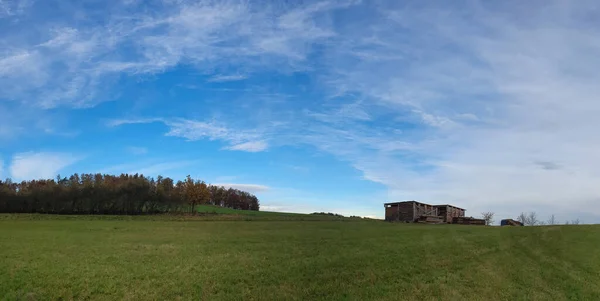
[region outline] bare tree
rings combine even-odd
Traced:
[[[553,213],[549,219],[548,218],[547,224],[550,225],[554,225],[556,224],[556,220],[554,215]]]
[[[480,214],[482,215],[482,216],[485,221],[486,226],[487,225],[491,225],[494,221],[493,216],[494,218],[494,212],[484,212]]]
[[[538,224],[539,224],[539,219],[538,221],[536,212],[532,211],[533,212],[529,212],[526,219],[527,223],[526,224],[530,226],[534,226]]]
[[[524,225],[528,224],[527,223],[527,217],[526,213],[522,212],[517,218],[517,221],[521,222]]]
[[[580,224],[580,220],[578,218],[576,219],[571,221],[571,224],[574,225],[578,225]]]

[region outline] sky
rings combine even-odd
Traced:
[[[392,1],[238,1],[134,0],[108,1],[0,0],[0,177],[17,180],[47,178],[75,173],[142,173],[147,176],[161,175],[181,179],[188,174],[211,183],[247,190],[258,195],[263,210],[298,212],[320,211],[383,218],[383,202],[414,200],[435,204],[450,204],[467,209],[467,216],[477,217],[484,211],[496,212],[496,219],[516,217],[521,212],[535,211],[542,220],[554,214],[559,221],[578,219],[585,223],[600,223],[600,213],[594,209],[600,202],[600,10],[598,1]]]

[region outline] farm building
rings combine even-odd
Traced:
[[[464,217],[465,215],[465,209],[446,204],[444,205],[435,205],[435,207],[437,207],[439,216],[443,217],[443,220],[448,223],[452,222],[452,218],[455,217]]]
[[[453,217],[452,220],[452,224],[456,224],[473,225],[486,225],[486,223],[484,219],[478,219],[470,217]]]
[[[421,222],[440,223],[442,222],[451,223],[454,217],[464,217],[466,210],[452,205],[431,205],[415,201],[402,201],[404,202],[384,203],[385,211],[385,220],[388,221],[413,222]]]
[[[522,222],[511,219],[504,219],[502,220],[501,221],[501,226],[523,226],[523,224]]]
[[[414,222],[421,218],[421,216],[438,216],[438,211],[436,207],[432,205],[427,204],[414,201],[403,201],[405,202],[386,203],[384,204],[385,208],[385,220],[388,221]]]

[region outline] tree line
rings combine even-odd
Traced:
[[[547,221],[539,219],[537,213],[532,211],[528,213],[523,212],[518,216],[516,220],[528,226],[533,226],[540,225],[538,226],[549,225],[556,225],[560,223],[555,217],[553,213]],[[569,221],[568,220],[563,224],[568,225],[570,224],[579,226],[580,222],[579,218]]]
[[[526,226],[535,226],[540,225],[538,226],[549,225],[556,225],[560,222],[556,219],[553,213],[547,221],[540,220],[536,212],[532,211],[527,213],[523,212],[515,219],[520,222]],[[492,225],[494,221],[494,217],[495,213],[493,212],[482,212],[481,215],[483,220],[485,220],[486,225]],[[565,222],[565,225],[580,225],[580,221],[578,218],[573,220]]]
[[[39,213],[62,214],[102,214],[127,215],[169,213],[195,213],[198,205],[207,204],[236,209],[259,211],[259,201],[257,197],[250,193],[236,189],[210,185],[200,180],[193,179],[188,175],[185,180],[176,182],[171,178],[159,176],[155,179],[138,174],[122,174],[118,176],[102,174],[74,174],[69,177],[43,180],[33,180],[16,183],[8,179],[0,182],[0,213]]]

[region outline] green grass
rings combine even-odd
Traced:
[[[305,214],[275,212],[263,211],[243,210],[239,210],[217,206],[211,205],[196,205],[196,211],[200,213],[219,214],[241,215],[260,216],[301,216]]]
[[[600,300],[600,226],[513,227],[509,228],[449,225],[426,226],[343,219],[316,222],[287,219],[283,217],[281,221],[260,220],[240,221],[213,220],[209,217],[100,217],[78,216],[0,215],[0,300],[54,300],[58,299],[93,300]]]

